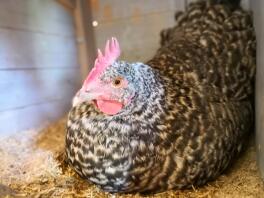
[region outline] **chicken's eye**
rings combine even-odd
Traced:
[[[122,85],[122,81],[124,80],[120,77],[115,78],[112,82],[112,86],[116,88],[120,88]]]

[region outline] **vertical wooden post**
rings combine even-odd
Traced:
[[[264,10],[264,1],[253,0],[250,3],[254,16],[254,24],[256,32],[257,44],[257,58],[256,62],[257,66],[256,73],[256,87],[255,91],[256,95],[255,94],[256,114],[256,144],[258,160],[258,164],[259,168],[263,181],[264,181],[264,121],[263,123],[264,117],[264,110],[263,112],[264,106],[263,100],[264,96],[264,86],[263,88],[264,80],[264,55],[263,57],[264,49],[264,28],[263,24],[264,16],[263,12]]]
[[[81,67],[81,77],[83,81],[92,67],[93,66],[96,55],[96,50],[94,32],[92,24],[92,12],[90,2],[90,0],[76,0],[76,6],[74,12],[76,27],[76,31],[78,48],[79,54],[78,53],[79,58],[79,62]]]

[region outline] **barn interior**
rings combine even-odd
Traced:
[[[122,50],[121,58],[130,61],[136,60],[144,62],[150,59],[155,53],[159,46],[159,36],[161,30],[174,25],[174,15],[176,11],[184,11],[190,0],[169,0],[165,1],[153,0],[122,0],[7,0],[0,0],[0,86],[1,90],[0,99],[0,197],[121,197],[143,197],[139,194],[112,194],[104,192],[95,186],[78,177],[74,171],[65,164],[63,155],[65,138],[67,114],[71,107],[72,98],[78,90],[91,68],[95,59],[97,48],[103,48],[105,41],[113,36],[118,37]],[[229,168],[215,181],[210,182],[202,187],[185,190],[173,190],[152,195],[143,195],[146,197],[264,197],[264,186],[258,166],[257,153],[256,138],[253,128],[252,133],[245,149]],[[256,27],[258,42],[263,44],[263,39],[260,35],[263,30],[261,9],[264,5],[263,1],[248,1],[244,0],[241,5],[246,9],[253,10]],[[263,57],[259,56],[258,64],[263,63]],[[260,123],[257,127],[264,128]],[[260,43],[258,47],[262,47]]]

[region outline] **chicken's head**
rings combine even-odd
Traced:
[[[102,112],[108,115],[114,115],[121,111],[124,107],[130,103],[135,94],[134,79],[134,70],[132,65],[122,61],[116,61],[120,54],[119,44],[116,38],[112,38],[109,42],[109,39],[106,44],[104,54],[98,49],[98,55],[95,61],[94,66],[85,80],[82,87],[79,91],[74,98],[73,102],[73,106],[85,101],[90,102],[98,108]]]

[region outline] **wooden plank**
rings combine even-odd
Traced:
[[[109,1],[101,0],[91,0],[91,2],[93,13],[93,17],[95,21],[96,19],[99,23],[104,22],[113,21],[126,18],[136,18],[140,16],[145,16],[145,15],[161,13],[173,11],[174,12],[177,10],[183,10],[185,6],[185,1],[183,0],[169,0],[165,1],[155,0],[144,0],[142,3],[142,0],[125,1],[115,0],[107,0]]]
[[[73,38],[64,37],[60,37],[52,35],[20,31],[15,31],[7,29],[0,29],[0,69],[13,68],[25,68],[60,67],[77,67],[78,65],[76,44]]]
[[[91,13],[90,2],[86,0],[77,0],[76,5],[75,13],[74,14],[75,18],[76,30],[78,46],[79,56],[79,62],[81,66],[81,79],[85,79],[88,73],[93,66],[96,55],[95,45],[94,32],[92,25],[92,17]]]
[[[0,0],[0,28],[7,28],[17,30],[30,32],[30,31],[49,34],[53,34],[57,35],[62,36],[74,37],[74,22],[72,16],[64,8],[64,7],[57,2],[53,0],[7,0]]]
[[[256,147],[258,155],[258,164],[262,179],[264,180],[264,102],[263,104],[264,98],[264,85],[263,87],[264,81],[264,55],[263,57],[264,49],[264,28],[263,24],[264,16],[263,10],[264,6],[264,1],[257,1],[255,0],[250,2],[250,7],[251,7],[253,11],[254,23],[256,33],[257,41],[257,62],[256,85],[256,92],[255,90],[256,96],[256,101],[255,99],[256,105],[255,109],[256,111]]]
[[[47,123],[51,122],[60,118],[64,115],[69,111],[71,105],[71,101],[67,98],[68,99],[59,100],[41,104],[38,105],[28,106],[24,108],[4,112],[0,113],[0,137],[11,135],[13,133],[42,126],[46,125]]]
[[[69,109],[72,98],[80,85],[80,70],[77,59],[77,50],[75,38],[75,30],[73,17],[63,6],[56,1],[52,0],[0,0],[0,69],[0,124],[0,135],[23,130],[30,128],[38,127],[43,124],[57,119],[66,113]]]
[[[157,50],[158,46],[158,44],[156,43],[151,43],[147,44],[144,44],[144,49],[146,50],[143,50],[143,48],[139,46],[135,47],[133,50],[127,49],[123,50],[122,54],[120,58],[123,60],[130,62],[145,62],[151,59],[155,54]]]
[[[74,69],[58,69],[36,70],[29,70],[25,71],[21,70],[13,71],[0,71],[0,112],[7,111],[12,109],[19,108],[27,106],[34,104],[42,103],[50,101],[65,99],[70,100],[76,92],[80,85],[79,73],[79,69],[78,68]]]
[[[159,47],[160,33],[161,29],[167,28],[174,25],[174,11],[169,11],[171,12],[153,14],[142,17],[138,17],[136,20],[133,18],[110,22],[102,24],[95,28],[96,42],[97,46],[102,49],[104,46],[107,39],[113,36],[117,37],[120,43],[122,51],[122,58],[126,58],[126,60],[141,61],[145,61],[149,59]]]

